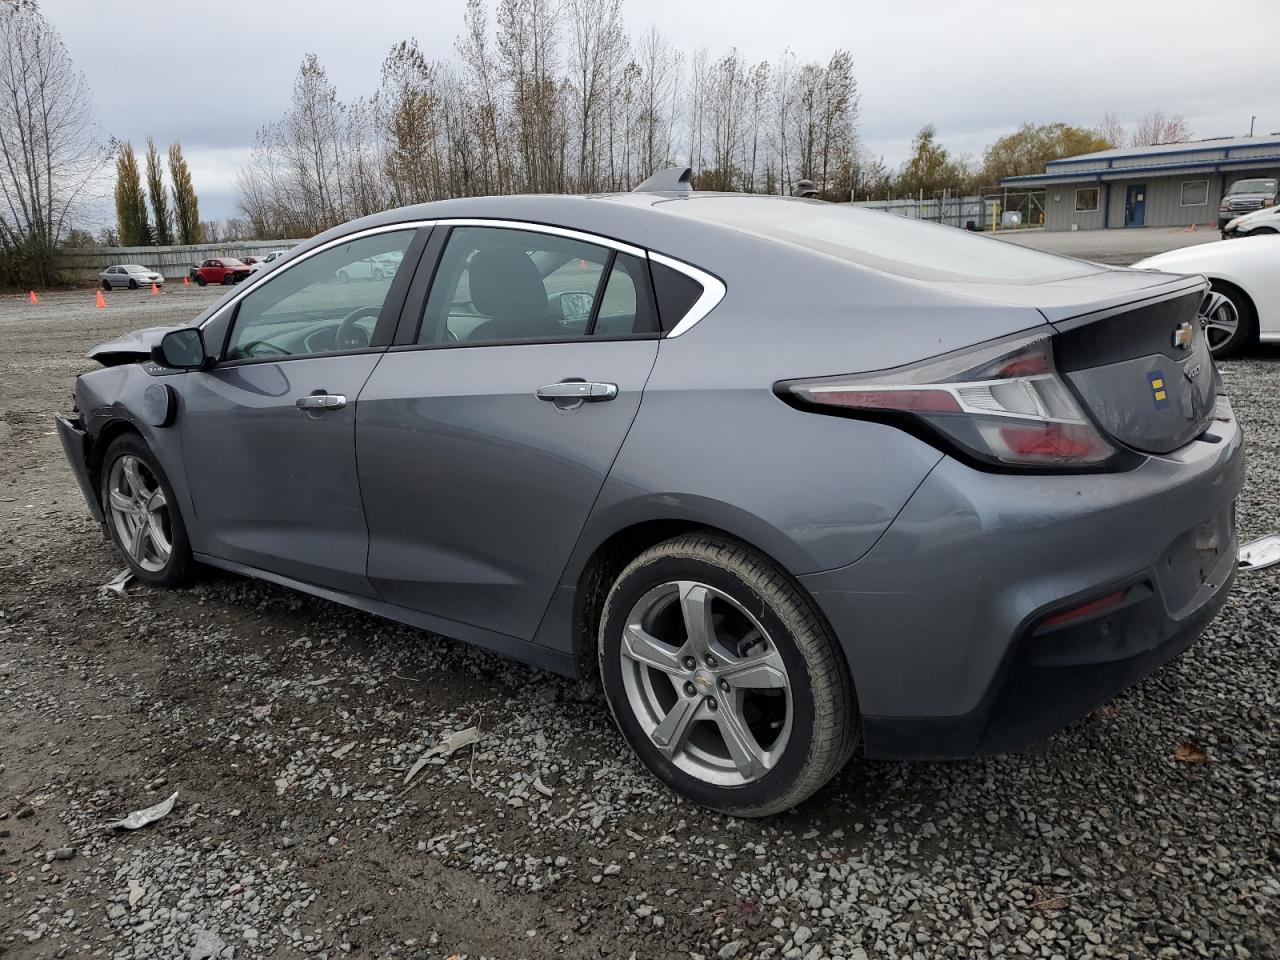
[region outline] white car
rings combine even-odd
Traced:
[[[366,259],[354,262],[346,265],[335,273],[336,279],[340,282],[345,283],[355,279],[380,281],[393,276],[398,268],[402,255],[397,252],[389,252]]]
[[[257,258],[254,263],[250,265],[250,275],[266,268],[285,255],[289,251],[281,250],[269,252],[263,257]]]
[[[1280,234],[1280,207],[1271,207],[1255,211],[1235,218],[1227,223],[1223,230],[1223,238],[1253,235]]]
[[[1179,274],[1202,275],[1209,279],[1213,291],[1223,296],[1207,313],[1204,329],[1215,358],[1238,354],[1256,342],[1280,343],[1280,235],[1259,235],[1191,246],[1157,255],[1133,264],[1135,268]]]
[[[109,291],[114,288],[125,287],[132,289],[137,289],[141,286],[164,285],[164,278],[162,274],[138,264],[124,264],[111,266],[99,273],[99,279],[103,290]]]

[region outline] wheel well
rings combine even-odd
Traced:
[[[580,681],[593,686],[598,683],[597,650],[600,620],[605,600],[614,582],[625,567],[643,552],[664,541],[683,534],[695,532],[710,534],[741,544],[764,557],[784,576],[791,581],[835,642],[845,668],[849,670],[847,657],[826,616],[792,574],[766,553],[740,537],[716,527],[686,520],[654,520],[636,524],[618,531],[599,545],[588,560],[578,578],[574,601],[573,626],[573,651]]]
[[[1249,340],[1250,344],[1256,342],[1258,335],[1257,309],[1255,303],[1245,290],[1232,282],[1220,278],[1210,277],[1211,289],[1221,292],[1229,292],[1237,296],[1248,310],[1248,318],[1242,317],[1242,321],[1247,319],[1250,326],[1250,335]]]
[[[88,465],[90,478],[95,496],[100,498],[101,482],[101,471],[106,452],[114,440],[125,434],[141,435],[133,424],[124,420],[112,420],[103,426],[91,446]]]

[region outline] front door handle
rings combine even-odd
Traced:
[[[308,411],[323,411],[345,408],[347,401],[344,395],[318,394],[313,394],[296,400],[296,406],[299,410]]]
[[[590,382],[578,380],[568,380],[543,386],[536,389],[536,396],[540,399],[549,401],[566,400],[573,400],[591,402],[600,402],[614,399],[619,394],[616,383]]]

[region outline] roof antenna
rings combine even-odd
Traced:
[[[691,166],[673,167],[658,171],[635,187],[631,192],[648,193],[692,192],[691,180],[693,172]]]

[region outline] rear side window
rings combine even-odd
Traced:
[[[614,337],[650,334],[658,330],[644,262],[600,245],[540,232],[500,227],[457,227],[452,230],[435,274],[417,342],[426,346],[577,339],[593,335]]]
[[[689,311],[703,293],[703,286],[690,277],[661,263],[651,261],[650,266],[658,312],[663,328],[668,331],[672,330]]]

